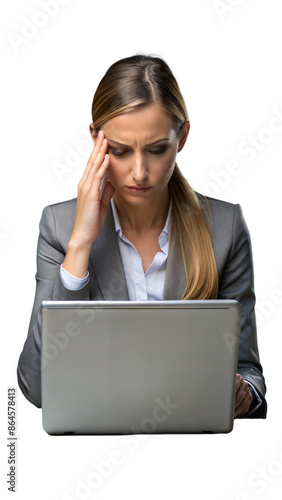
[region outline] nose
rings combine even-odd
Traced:
[[[148,176],[148,171],[146,163],[144,158],[142,154],[140,154],[142,153],[134,155],[134,156],[132,168],[132,177],[135,182],[139,184],[141,184]]]

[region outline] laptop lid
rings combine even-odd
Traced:
[[[42,302],[42,340],[41,367],[43,428],[50,434],[106,434],[230,432],[233,427],[233,420],[240,326],[240,305],[237,301],[215,300],[201,301],[94,302],[48,301]]]

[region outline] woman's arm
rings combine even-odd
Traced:
[[[109,157],[106,153],[108,144],[101,130],[95,141],[94,147],[81,180],[78,185],[78,194],[76,206],[72,203],[58,204],[56,210],[57,216],[60,211],[60,222],[56,216],[53,207],[47,207],[43,212],[40,224],[40,233],[38,242],[37,257],[36,290],[34,304],[30,322],[28,336],[18,363],[18,383],[25,396],[36,406],[41,407],[41,301],[46,300],[89,300],[89,283],[85,284],[82,289],[74,291],[67,289],[61,278],[60,268],[61,264],[68,273],[77,278],[84,278],[87,272],[89,257],[92,247],[105,222],[111,197],[115,191],[113,187],[108,181],[100,194],[101,183],[109,166]]]
[[[255,312],[254,275],[251,242],[249,233],[240,205],[235,205],[234,210],[232,226],[232,243],[229,254],[224,267],[223,272],[220,278],[218,299],[234,299],[241,303],[241,326],[240,341],[238,363],[238,372],[243,378],[247,382],[251,384],[255,390],[255,396],[249,411],[241,417],[246,417],[265,418],[267,409],[265,398],[266,387],[258,350]]]
[[[46,207],[43,212],[40,224],[40,232],[38,241],[37,256],[36,292],[29,328],[28,335],[22,352],[19,359],[18,368],[18,383],[23,393],[29,401],[38,407],[41,407],[41,306],[43,300],[89,300],[89,284],[87,283],[82,289],[75,291],[70,290],[65,287],[61,278],[60,267],[65,258],[65,253],[61,244],[57,241],[56,234],[56,221],[54,211],[52,207]]]

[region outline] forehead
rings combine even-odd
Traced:
[[[153,105],[140,108],[117,116],[108,121],[101,127],[108,139],[118,140],[126,144],[133,146],[139,144],[144,144],[152,142],[161,138],[173,138],[175,134],[170,118],[167,116],[159,106]]]

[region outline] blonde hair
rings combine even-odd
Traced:
[[[156,104],[160,106],[165,114],[170,117],[174,129],[179,139],[183,124],[189,120],[185,103],[176,80],[166,62],[158,57],[139,55],[135,55],[115,62],[108,70],[100,82],[94,96],[92,106],[92,119],[96,134],[103,124],[116,116],[147,105]],[[208,205],[207,201],[203,196],[196,194],[182,174],[176,163],[174,171],[168,185],[172,206],[172,221],[171,234],[175,234],[180,246],[186,274],[186,287],[182,299],[211,299],[217,297],[218,289],[218,277],[211,236],[211,221],[207,220]]]

